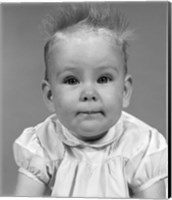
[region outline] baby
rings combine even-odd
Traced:
[[[132,32],[128,28],[128,24],[122,14],[116,11],[114,4],[82,3],[84,4],[59,4],[57,10],[57,17],[48,22],[53,27],[47,31],[50,36],[46,44],[44,53],[46,66],[45,77],[42,83],[43,96],[46,104],[52,115],[43,122],[34,127],[26,128],[22,134],[14,143],[14,154],[16,162],[19,167],[19,173],[15,196],[42,196],[46,194],[57,197],[87,197],[120,198],[165,198],[165,180],[167,177],[167,145],[163,136],[155,129],[138,119],[122,110],[129,105],[132,92],[132,78],[127,71],[127,47],[129,38],[132,36]]]

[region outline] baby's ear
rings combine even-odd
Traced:
[[[52,92],[50,83],[48,81],[44,80],[43,80],[41,84],[43,95],[44,102],[46,105],[49,111],[53,113],[55,112],[55,108],[53,100]]]
[[[129,106],[131,97],[132,95],[133,86],[132,83],[133,83],[131,75],[126,75],[125,79],[124,82],[125,80],[124,84],[123,99],[123,108],[127,108]]]

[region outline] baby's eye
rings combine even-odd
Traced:
[[[97,81],[97,83],[102,84],[108,83],[108,82],[112,81],[112,77],[109,75],[104,75],[100,77],[99,77]]]
[[[66,77],[63,81],[64,84],[75,85],[79,83],[79,81],[76,77],[72,76],[67,76],[69,77]]]

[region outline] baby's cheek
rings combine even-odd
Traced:
[[[107,110],[112,113],[116,112],[120,112],[121,109],[122,111],[122,95],[111,92],[112,93],[110,93],[107,95],[105,95],[105,101],[103,101],[107,103],[105,105],[107,109]]]
[[[59,119],[63,125],[67,125],[65,124],[68,123],[70,118],[71,118],[73,111],[72,109],[73,107],[70,102],[70,101],[66,99],[60,98],[60,101],[59,99],[57,103],[56,101],[56,112]]]
[[[103,95],[102,96],[104,100],[104,102],[105,102],[110,105],[113,104],[114,104],[119,101],[117,100],[119,99],[121,95],[117,92],[116,91],[111,89],[112,90],[108,90],[104,91]]]
[[[58,98],[57,105],[60,109],[65,109],[70,108],[70,102],[69,98],[63,98],[62,96]]]
[[[75,107],[76,103],[76,102],[71,94],[71,96],[63,95],[62,93],[61,95],[59,94],[57,99],[57,103],[58,109],[62,110],[64,112],[70,112]]]

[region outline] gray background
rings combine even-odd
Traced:
[[[35,125],[43,120],[50,114],[44,105],[42,97],[40,84],[44,74],[43,49],[44,45],[44,41],[41,35],[38,27],[44,17],[56,4],[19,4],[1,4],[1,21],[0,43],[1,61],[1,82],[0,86],[1,100],[1,108],[0,106],[1,120],[0,125],[2,125],[0,137],[1,141],[0,160],[1,161],[0,170],[1,185],[0,192],[0,196],[12,196],[17,178],[17,168],[13,158],[12,145],[16,137],[20,135],[24,128]],[[129,56],[128,68],[134,79],[134,89],[131,104],[127,111],[156,128],[166,137],[166,126],[167,121],[166,112],[166,91],[167,45],[166,34],[167,25],[166,21],[167,9],[167,2],[144,2],[122,3],[116,3],[119,9],[124,12],[129,19],[132,28],[135,28],[137,37],[136,41],[131,41],[129,49]]]

